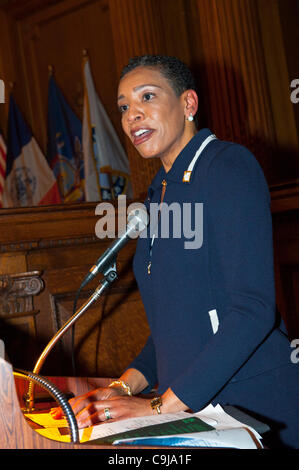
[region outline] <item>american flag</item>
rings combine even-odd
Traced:
[[[5,178],[6,170],[6,162],[7,150],[6,146],[1,130],[0,131],[0,207],[2,207],[2,199],[4,187]]]

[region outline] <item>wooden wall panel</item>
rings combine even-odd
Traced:
[[[278,0],[278,13],[276,8],[275,14],[279,16],[281,25],[281,35],[283,38],[283,45],[286,52],[286,57],[288,72],[288,83],[299,77],[298,45],[299,41],[299,31],[298,27],[299,13],[299,4],[298,0],[289,0],[287,3],[283,0]],[[298,103],[293,103],[292,105],[295,117],[297,132],[297,136],[299,133],[299,108]]]
[[[294,60],[291,68],[288,60],[294,57],[287,41],[286,32],[282,27],[286,20],[290,25],[289,32],[291,40],[295,39],[294,18],[299,19],[299,7],[292,9],[288,7],[279,10],[279,1],[273,0],[260,2],[256,1],[257,13],[259,21],[267,74],[266,78],[269,91],[270,107],[273,118],[275,137],[275,145],[273,145],[270,158],[271,168],[267,170],[270,183],[277,184],[290,181],[298,184],[299,176],[299,120],[298,107],[291,102],[290,95],[291,91],[290,84],[293,78],[299,76],[299,60]],[[291,75],[297,70],[296,76]],[[299,38],[297,29],[297,43]]]
[[[116,106],[116,98],[117,78],[112,41],[112,35],[107,1],[103,0],[89,1],[67,0],[42,11],[38,11],[18,22],[18,27],[26,87],[27,99],[30,111],[29,119],[34,125],[34,131],[43,148],[46,148],[47,133],[46,126],[48,74],[48,64],[53,66],[56,80],[76,114],[82,119],[83,102],[82,64],[83,50],[87,50],[89,54],[94,81],[100,98],[114,125],[120,134],[120,123],[118,110]]]
[[[277,182],[278,176],[273,165],[273,152],[277,142],[275,125],[268,80],[267,70],[261,32],[261,26],[255,1],[247,0],[198,0],[192,3],[193,18],[196,17],[198,36],[195,35],[194,23],[192,29],[198,49],[193,51],[196,54],[201,82],[203,122],[211,127],[220,138],[241,143],[251,149],[261,164],[270,183]]]
[[[17,44],[17,36],[15,24],[15,21],[2,10],[0,8],[0,78],[4,80],[5,86],[5,103],[0,105],[0,126],[5,135],[7,132],[8,100],[11,87],[18,76],[21,80],[21,84],[23,74],[20,66],[19,51]],[[18,98],[22,104],[24,97],[22,87],[22,85],[19,90]]]

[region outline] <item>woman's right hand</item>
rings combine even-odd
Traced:
[[[98,388],[86,393],[82,395],[77,396],[69,400],[69,403],[71,406],[75,415],[76,415],[84,408],[93,402],[104,400],[111,398],[111,397],[124,394],[121,388],[108,387],[106,388]],[[50,414],[53,419],[62,419],[64,415],[61,407],[59,407],[50,409]]]

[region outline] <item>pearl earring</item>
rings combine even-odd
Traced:
[[[189,122],[192,122],[193,120],[193,116],[194,115],[190,114],[187,119],[188,119]]]

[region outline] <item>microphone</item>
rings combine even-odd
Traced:
[[[102,272],[108,268],[109,268],[111,264],[115,262],[118,252],[133,238],[137,238],[141,232],[145,229],[148,224],[149,220],[149,216],[145,209],[139,208],[131,211],[128,216],[128,223],[126,229],[117,239],[113,241],[109,248],[100,256],[96,262],[91,268],[88,273],[85,277],[81,285],[81,289],[86,286],[89,282],[95,278],[98,272]]]

